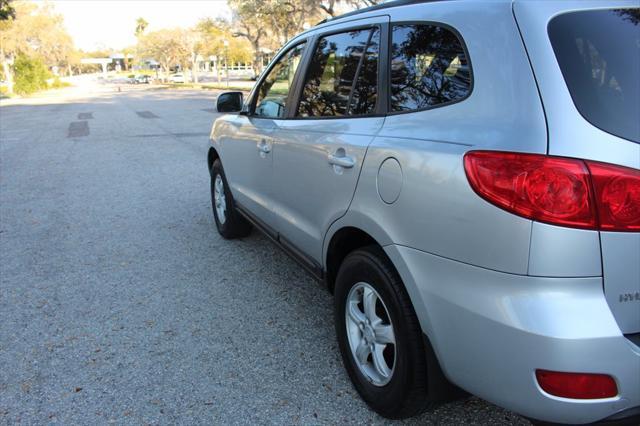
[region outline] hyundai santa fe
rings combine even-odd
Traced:
[[[538,421],[577,424],[604,421],[639,422],[640,410],[640,8],[637,1],[397,1],[333,18],[291,39],[274,58],[247,97],[238,91],[219,94],[216,104],[221,115],[212,126],[208,159],[215,224],[223,238],[245,237],[253,227],[260,229],[326,286],[334,295],[336,333],[345,368],[359,393],[371,408],[387,418],[407,418],[467,392]]]

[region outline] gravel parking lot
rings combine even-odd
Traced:
[[[334,335],[331,296],[267,239],[256,233],[241,241],[224,241],[215,231],[211,211],[206,163],[207,137],[213,118],[213,93],[182,90],[128,90],[74,98],[54,97],[0,106],[0,424],[61,424],[268,424],[390,424],[367,408],[355,392],[342,366]],[[526,420],[474,397],[443,406],[405,424],[528,424]]]

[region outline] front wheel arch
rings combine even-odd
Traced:
[[[220,157],[218,153],[214,147],[210,147],[208,153],[207,157],[208,167],[209,172],[211,172],[214,163],[216,159],[219,159]]]

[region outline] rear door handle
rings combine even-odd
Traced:
[[[262,139],[257,145],[257,147],[261,154],[267,154],[271,152],[271,146],[267,143],[265,139]]]
[[[343,156],[345,155],[338,156],[333,154],[329,154],[328,156],[328,160],[329,164],[336,166],[339,166],[345,168],[350,168],[354,167],[355,163],[355,162],[354,158],[347,156]]]

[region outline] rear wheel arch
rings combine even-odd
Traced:
[[[394,262],[386,253],[382,245],[372,236],[368,232],[356,227],[347,226],[339,229],[332,235],[327,247],[325,269],[325,281],[329,290],[333,295],[338,272],[346,257],[355,250],[366,249],[376,251],[400,277],[400,272]],[[449,381],[443,371],[434,347],[430,338],[421,326],[425,354],[428,361],[427,374],[429,378],[428,391],[436,404],[466,397],[467,393]],[[409,293],[405,283],[401,281],[400,285]],[[413,299],[408,302],[413,306]]]
[[[383,247],[370,234],[356,227],[342,227],[333,234],[329,243],[328,242],[326,257],[325,261],[326,281],[327,286],[330,292],[333,293],[336,277],[341,264],[348,254],[360,248],[368,246],[374,246]]]

